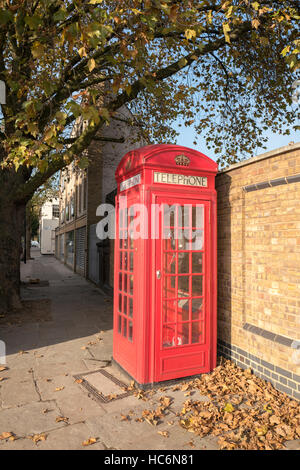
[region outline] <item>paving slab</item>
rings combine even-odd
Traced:
[[[25,404],[38,401],[39,397],[33,378],[28,373],[28,378],[19,380],[15,379],[8,379],[1,382],[1,407],[4,408],[19,407]]]
[[[39,450],[104,450],[105,448],[98,436],[91,435],[89,427],[84,423],[78,423],[73,425],[69,425],[54,432],[48,433],[45,441],[40,441],[37,445],[36,449]],[[82,444],[90,438],[96,438],[97,442],[91,445],[85,446]]]
[[[18,437],[24,437],[32,434],[36,434],[52,430],[64,426],[64,423],[57,423],[56,418],[61,415],[55,401],[46,401],[44,402],[35,402],[23,406],[6,409],[2,409],[0,412],[0,435],[4,432],[13,432]],[[48,409],[48,412],[43,412]]]

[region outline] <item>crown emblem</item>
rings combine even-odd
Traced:
[[[175,161],[176,165],[183,166],[189,166],[190,162],[190,159],[186,156],[182,154],[175,157]]]

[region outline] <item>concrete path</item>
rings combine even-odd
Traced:
[[[33,250],[34,259],[22,266],[22,280],[26,282],[31,278],[37,278],[50,284],[41,282],[41,286],[27,286],[23,288],[23,298],[45,307],[45,300],[50,299],[50,319],[46,321],[27,322],[23,324],[0,327],[0,339],[6,343],[7,353],[6,370],[0,372],[0,450],[27,449],[171,449],[218,449],[216,437],[202,439],[187,432],[179,426],[176,414],[181,408],[184,400],[183,392],[175,392],[170,389],[159,391],[146,401],[135,396],[131,396],[101,404],[89,396],[89,392],[73,377],[77,374],[83,374],[103,368],[128,384],[128,379],[111,366],[112,346],[112,300],[92,284],[72,272],[51,256],[41,256],[37,250]],[[139,420],[144,409],[155,409],[160,403],[159,398],[168,395],[174,400],[162,424],[154,426]],[[13,439],[5,438],[6,433],[13,433]],[[163,437],[166,430],[169,437]]]

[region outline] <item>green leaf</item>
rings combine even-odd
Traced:
[[[10,11],[1,9],[0,12],[0,24],[4,25],[10,21],[13,17],[12,13]]]
[[[41,43],[37,42],[35,42],[31,50],[32,54],[34,58],[40,58],[44,53],[44,47]]]
[[[42,18],[36,15],[32,16],[26,16],[24,21],[30,28],[34,30],[38,28],[43,22]]]
[[[185,58],[181,58],[178,62],[178,65],[181,67],[179,68],[183,68],[187,63],[187,60]]]

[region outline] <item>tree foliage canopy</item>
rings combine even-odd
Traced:
[[[187,125],[193,125],[214,149],[222,162],[234,162],[240,152],[250,152],[263,142],[262,132],[267,129],[281,133],[296,122],[296,115],[292,105],[292,84],[296,77],[298,66],[299,39],[297,25],[300,17],[298,1],[202,0],[0,0],[0,77],[7,85],[7,103],[2,107],[3,117],[0,135],[0,159],[3,170],[14,168],[25,175],[25,182],[19,190],[19,199],[30,197],[35,189],[58,170],[81,155],[96,134],[111,120],[121,105],[128,105],[152,141],[175,141],[176,134],[171,125],[178,116]],[[87,124],[80,136],[70,140],[70,129],[80,116]]]

